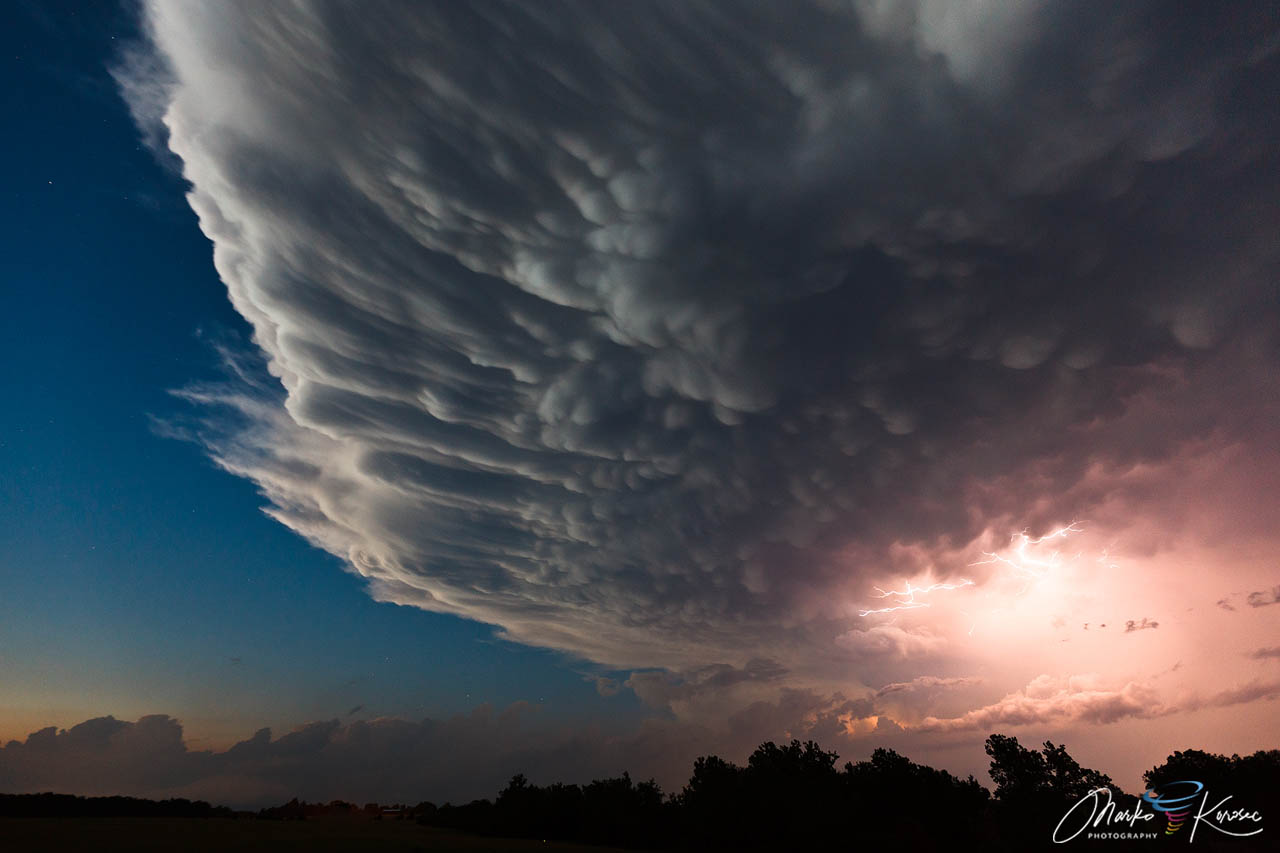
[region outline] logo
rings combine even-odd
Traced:
[[[1165,836],[1177,834],[1189,821],[1188,843],[1194,842],[1198,828],[1202,826],[1228,836],[1242,838],[1258,835],[1263,831],[1261,813],[1254,809],[1232,807],[1228,805],[1235,795],[1225,795],[1212,806],[1210,795],[1204,783],[1194,780],[1183,780],[1163,784],[1144,793],[1131,810],[1118,808],[1111,791],[1104,787],[1091,790],[1068,810],[1053,831],[1053,843],[1066,843],[1081,836],[1093,840],[1103,839],[1148,840],[1158,838],[1158,833],[1140,831],[1157,813],[1166,816]]]
[[[1147,790],[1142,797],[1142,801],[1150,805],[1153,810],[1164,813],[1167,819],[1165,835],[1172,835],[1182,828],[1187,816],[1191,811],[1193,802],[1204,789],[1204,785],[1198,781],[1188,780],[1168,784],[1158,796],[1154,789]],[[1190,791],[1185,791],[1189,785]]]

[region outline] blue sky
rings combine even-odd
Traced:
[[[212,250],[184,199],[184,181],[163,167],[142,143],[108,70],[137,28],[130,15],[107,4],[20,4],[4,31],[6,132],[0,142],[7,163],[3,229],[10,239],[0,263],[9,308],[0,317],[0,542],[0,739],[22,736],[34,725],[70,725],[89,716],[168,713],[185,720],[189,740],[225,743],[258,728],[357,714],[438,715],[488,703],[543,702],[550,715],[634,711],[634,696],[601,697],[581,674],[587,667],[552,653],[495,640],[489,626],[371,600],[358,577],[262,514],[254,486],[216,469],[198,446],[159,436],[151,424],[185,408],[168,391],[220,375],[211,339],[248,339],[248,326],[232,309],[211,264]]]

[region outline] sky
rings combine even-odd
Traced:
[[[811,738],[855,761],[879,747],[986,781],[981,741],[992,732],[1058,742],[1129,789],[1175,748],[1244,753],[1275,746],[1280,690],[1280,245],[1277,233],[1280,24],[1265,6],[1223,11],[1214,4],[906,2],[537,5],[147,2],[135,7],[18,4],[5,31],[7,196],[0,434],[0,789],[194,796],[243,806],[299,797],[438,801],[493,794],[516,771],[540,783],[630,773],[676,790],[702,753],[740,761],[763,739]]]

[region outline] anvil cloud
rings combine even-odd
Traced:
[[[275,379],[187,389],[205,415],[198,431],[220,464],[258,484],[274,518],[350,564],[378,598],[491,623],[512,640],[561,650],[615,669],[646,669],[627,684],[662,706],[729,691],[743,703],[790,685],[875,689],[894,698],[937,694],[907,686],[961,685],[980,708],[1041,673],[1009,659],[1010,644],[958,609],[1023,609],[998,625],[1024,627],[1056,652],[1080,622],[1115,622],[1108,644],[1174,643],[1183,610],[1274,582],[1276,506],[1258,498],[1276,485],[1280,373],[1277,351],[1277,36],[1263,5],[1039,2],[1036,3],[549,4],[150,3],[148,77],[125,87],[179,160],[219,272]],[[1037,592],[981,558],[1024,528],[1037,535],[1079,519],[1089,538],[1072,586]],[[1193,652],[1166,644],[1167,657],[1088,696],[1076,718],[1142,717],[1164,700],[1132,681]],[[860,616],[875,585],[972,580],[895,622]],[[1056,661],[1055,678],[1106,669],[1116,645]],[[1160,561],[1183,545],[1211,567]],[[1160,631],[1123,633],[1135,613]],[[1010,720],[992,705],[973,724]],[[1236,660],[1262,640],[1241,635]],[[1115,594],[1116,613],[1089,613]]]

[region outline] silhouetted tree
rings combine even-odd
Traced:
[[[1173,752],[1164,763],[1144,773],[1147,790],[1155,789],[1158,794],[1162,786],[1181,781],[1198,781],[1204,785],[1208,800],[1204,804],[1211,808],[1228,796],[1227,806],[1233,809],[1258,810],[1265,818],[1273,820],[1280,818],[1280,750],[1259,751],[1245,757],[1234,754],[1229,757],[1193,749]],[[1197,835],[1196,845],[1221,843],[1225,850],[1226,841],[1240,841],[1236,839],[1221,839],[1210,832]],[[1276,830],[1264,831],[1263,837]]]
[[[991,758],[990,775],[996,786],[992,818],[1007,839],[1024,838],[1030,847],[1049,849],[1052,832],[1068,811],[1091,791],[1102,788],[1108,789],[1116,810],[1132,810],[1137,798],[1121,791],[1106,774],[1079,765],[1062,746],[1046,741],[1041,752],[1022,747],[1014,737],[993,734],[986,741],[985,750]],[[1082,838],[1072,842],[1081,847],[1085,842]],[[1105,806],[1106,800],[1100,799],[1099,810]],[[1078,815],[1084,821],[1085,812]]]
[[[676,800],[679,813],[678,822],[681,837],[709,845],[724,835],[727,826],[730,838],[737,839],[743,834],[738,827],[733,826],[735,816],[742,812],[745,798],[745,772],[741,768],[714,755],[699,757],[695,760],[692,775]]]
[[[281,806],[262,809],[259,813],[259,817],[267,819],[284,820],[302,820],[306,818],[305,804],[301,803],[296,797]]]
[[[985,752],[991,759],[989,773],[996,786],[995,797],[1004,803],[1021,804],[1036,801],[1047,792],[1050,781],[1049,771],[1044,756],[1037,752],[1021,746],[1016,738],[993,733],[985,743]]]
[[[1099,788],[1107,788],[1118,794],[1118,790],[1109,776],[1098,771],[1081,767],[1066,751],[1065,746],[1055,745],[1050,741],[1045,741],[1043,754],[1048,775],[1048,789],[1060,799],[1075,802],[1092,790]]]
[[[869,844],[900,845],[910,848],[925,846],[937,839],[938,827],[946,825],[956,838],[980,837],[990,798],[990,793],[971,776],[962,780],[945,771],[914,763],[892,750],[876,748],[869,761],[845,764],[843,781],[848,791],[847,813],[851,824],[858,826],[858,836]],[[920,816],[926,812],[929,820],[923,822]]]

